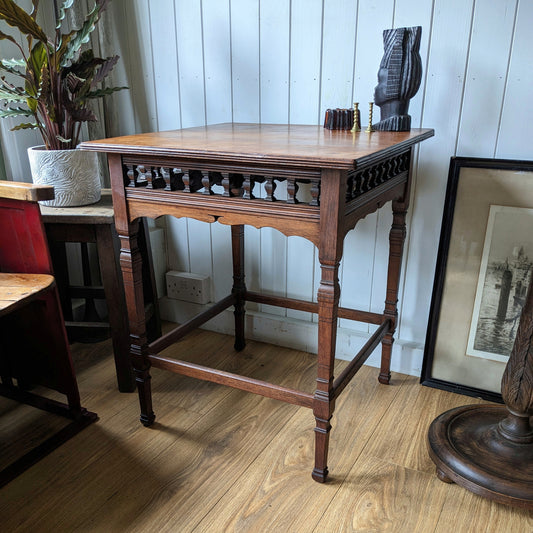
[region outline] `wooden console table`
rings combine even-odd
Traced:
[[[131,341],[130,352],[138,386],[142,423],[148,426],[154,422],[149,371],[151,366],[233,387],[312,409],[316,422],[314,480],[326,481],[330,423],[336,399],[378,344],[382,343],[382,358],[379,382],[386,384],[390,378],[390,358],[397,317],[397,297],[405,230],[405,218],[409,200],[412,146],[434,135],[431,129],[421,129],[404,132],[361,132],[331,131],[318,126],[222,124],[174,131],[136,135],[82,143],[81,148],[108,153],[116,226],[121,242],[121,265],[125,286]],[[231,225],[233,260],[233,288],[231,293],[203,313],[151,343],[147,339],[143,309],[142,262],[138,245],[139,216],[155,217],[169,215]],[[318,362],[316,388],[313,394],[158,355],[163,349],[231,305],[235,311],[235,350],[244,349],[244,317],[246,301],[250,301],[318,313]],[[316,303],[287,298],[268,296],[246,290],[244,278],[244,224],[258,227],[272,227],[289,236],[298,235],[310,240],[318,248],[321,267],[321,280]],[[385,309],[382,314],[339,307],[340,288],[338,274],[345,235],[360,219],[381,207],[392,200],[393,222],[390,234],[390,249]],[[342,373],[334,379],[335,344],[338,317],[379,325],[378,329]],[[254,184],[264,183],[265,198],[254,198]],[[279,182],[286,182],[286,195],[275,194]],[[298,191],[308,187],[307,198]]]

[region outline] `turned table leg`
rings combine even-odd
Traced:
[[[120,154],[109,154],[108,160],[111,183],[114,191],[113,204],[115,215],[115,226],[120,242],[120,266],[122,272],[130,335],[130,356],[138,392],[141,412],[140,420],[143,425],[149,426],[156,420],[152,409],[151,378],[149,370],[151,365],[148,356],[148,344],[146,330],[146,322],[143,291],[142,258],[139,246],[139,218],[130,223],[124,189],[122,162]]]
[[[343,207],[346,191],[346,173],[333,170],[323,170],[322,175],[319,258],[321,269],[321,280],[317,296],[319,313],[318,334],[318,366],[313,408],[316,423],[315,432],[315,464],[312,476],[315,481],[325,482],[328,474],[327,461],[331,426],[330,422],[335,406],[335,400],[333,387],[334,377],[334,364],[336,345],[338,307],[340,296],[340,287],[338,277],[339,266],[342,255],[344,235],[343,218],[344,213]]]
[[[120,262],[124,281],[124,286],[130,331],[130,355],[138,391],[141,411],[140,420],[143,425],[150,426],[156,419],[152,409],[151,378],[149,371],[151,365],[148,356],[148,347],[143,292],[142,259],[138,244],[139,228],[139,221],[137,220],[129,225],[129,235],[119,235],[121,246]]]
[[[236,301],[234,306],[235,328],[235,342],[234,346],[235,350],[240,351],[244,349],[245,345],[245,295],[246,291],[244,265],[244,225],[231,226],[233,265],[233,283],[232,292],[236,297]]]
[[[322,278],[318,292],[319,316],[318,332],[319,336],[317,382],[314,398],[313,412],[316,420],[315,435],[315,465],[312,476],[316,481],[324,482],[328,474],[327,461],[329,442],[329,436],[331,428],[330,421],[334,410],[335,402],[333,394],[333,378],[337,325],[337,312],[340,293],[340,288],[338,280],[338,272],[339,262],[335,260],[331,262],[321,259]]]
[[[391,327],[389,331],[382,340],[382,351],[380,373],[378,379],[381,384],[389,384],[390,380],[390,366],[394,335],[396,329],[398,312],[397,305],[403,250],[406,234],[406,223],[407,205],[405,201],[393,201],[392,205],[393,215],[393,221],[389,235],[389,255],[387,284],[384,316],[388,317],[391,321]]]

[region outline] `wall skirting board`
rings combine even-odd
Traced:
[[[247,309],[246,318],[246,337],[250,339],[309,352],[317,353],[317,323]],[[398,339],[394,342],[391,370],[397,372],[416,376],[420,376],[424,346]],[[175,300],[164,296],[159,301],[161,318],[170,322],[183,323],[207,308],[210,304],[203,305]],[[339,326],[337,337],[337,359],[351,360],[369,338],[370,334]],[[225,334],[234,334],[233,310],[230,308],[202,326],[203,328]],[[380,350],[378,347],[365,363],[373,367],[380,367]]]

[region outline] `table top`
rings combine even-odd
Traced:
[[[112,224],[114,221],[114,213],[112,199],[111,189],[102,189],[101,200],[94,204],[76,207],[51,207],[40,204],[40,208],[42,218],[44,223],[75,224]]]
[[[95,151],[110,153],[191,158],[199,160],[236,161],[247,163],[261,163],[276,165],[287,165],[320,168],[353,169],[377,156],[381,156],[389,150],[402,150],[434,135],[433,129],[413,129],[408,132],[388,132],[376,131],[369,134],[363,131],[355,133],[348,131],[326,129],[321,126],[226,123],[178,130],[132,135],[80,143],[80,148]]]

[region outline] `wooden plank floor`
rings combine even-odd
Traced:
[[[364,366],[338,401],[331,434],[330,481],[322,486],[311,479],[313,456],[313,419],[311,411],[213,384],[153,370],[154,409],[158,418],[152,429],[140,426],[136,394],[120,394],[116,388],[110,341],[92,345],[73,345],[73,351],[83,405],[99,414],[100,419],[0,491],[1,532],[224,532],[230,531],[249,532],[440,532],[533,532],[533,514],[492,503],[462,489],[439,481],[426,451],[426,429],[435,416],[452,407],[478,402],[466,397],[419,386],[417,378],[394,374],[391,387],[377,384],[377,369]],[[316,357],[302,352],[251,342],[241,354],[234,353],[232,338],[199,330],[166,351],[170,355],[180,353],[182,358],[312,391]],[[0,404],[0,458],[4,464],[59,424],[48,416],[3,400]]]

